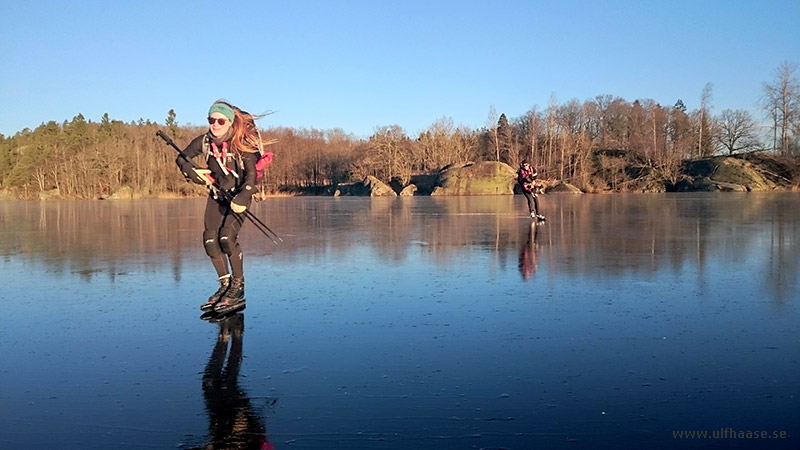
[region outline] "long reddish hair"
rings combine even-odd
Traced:
[[[263,116],[256,116],[241,109],[224,100],[218,100],[214,103],[221,103],[230,107],[234,112],[234,119],[232,125],[233,135],[231,139],[232,148],[236,151],[242,152],[255,153],[261,151],[261,141],[258,129],[255,120],[259,119]]]

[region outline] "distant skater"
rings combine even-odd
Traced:
[[[209,190],[204,216],[203,246],[218,276],[219,288],[200,306],[201,310],[225,313],[244,308],[244,286],[243,253],[237,238],[244,222],[244,212],[249,207],[252,195],[257,192],[256,186],[257,176],[256,164],[259,160],[260,140],[254,116],[221,99],[212,104],[208,112],[209,131],[192,140],[183,152],[190,159],[202,154],[208,168],[195,170],[188,161],[179,156],[176,162],[187,179],[199,184],[209,185],[213,182],[216,186]],[[220,195],[218,188],[226,191],[227,195]]]
[[[526,198],[531,218],[535,218],[539,221],[545,221],[546,219],[540,212],[538,199],[538,195],[542,193],[544,186],[537,178],[538,174],[535,168],[530,165],[527,161],[521,161],[517,176],[517,181],[521,188],[523,194]]]

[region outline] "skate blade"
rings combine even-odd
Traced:
[[[229,315],[242,310],[246,309],[246,303],[243,301],[232,306],[224,308],[214,310],[214,313],[218,315]]]
[[[218,311],[207,311],[200,315],[200,319],[211,322],[218,322],[239,312],[246,308],[246,304],[242,301],[241,303],[225,309]]]
[[[218,315],[217,313],[212,310],[209,310],[200,315],[200,320],[210,321]]]

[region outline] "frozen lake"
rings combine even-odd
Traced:
[[[482,449],[799,448],[800,436],[800,195],[794,193],[706,194],[542,196],[546,224],[531,225],[522,196],[372,199],[319,197],[267,199],[252,210],[284,239],[276,246],[247,223],[241,237],[245,255],[247,310],[221,325],[200,320],[199,306],[216,288],[216,277],[201,245],[203,200],[0,202],[0,300],[8,309],[0,333],[0,449],[190,449],[194,448],[301,449]]]

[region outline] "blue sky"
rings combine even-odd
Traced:
[[[179,124],[202,124],[211,102],[222,97],[253,113],[276,111],[260,122],[261,127],[282,126],[324,130],[340,128],[359,137],[369,137],[379,126],[400,125],[412,137],[444,116],[470,129],[485,127],[491,107],[513,119],[535,107],[543,111],[553,98],[559,105],[573,99],[583,102],[599,95],[614,95],[629,101],[648,98],[669,107],[681,98],[690,110],[698,108],[703,87],[712,82],[712,114],[727,109],[748,109],[761,119],[758,104],[764,82],[773,81],[776,68],[785,61],[800,65],[800,2],[794,0],[582,1],[348,1],[330,0],[308,1],[60,1],[6,0],[3,7],[1,88],[0,133],[8,136],[48,121],[67,122],[79,113],[96,122],[104,115],[127,122],[143,118],[163,124],[169,110],[174,108]]]

